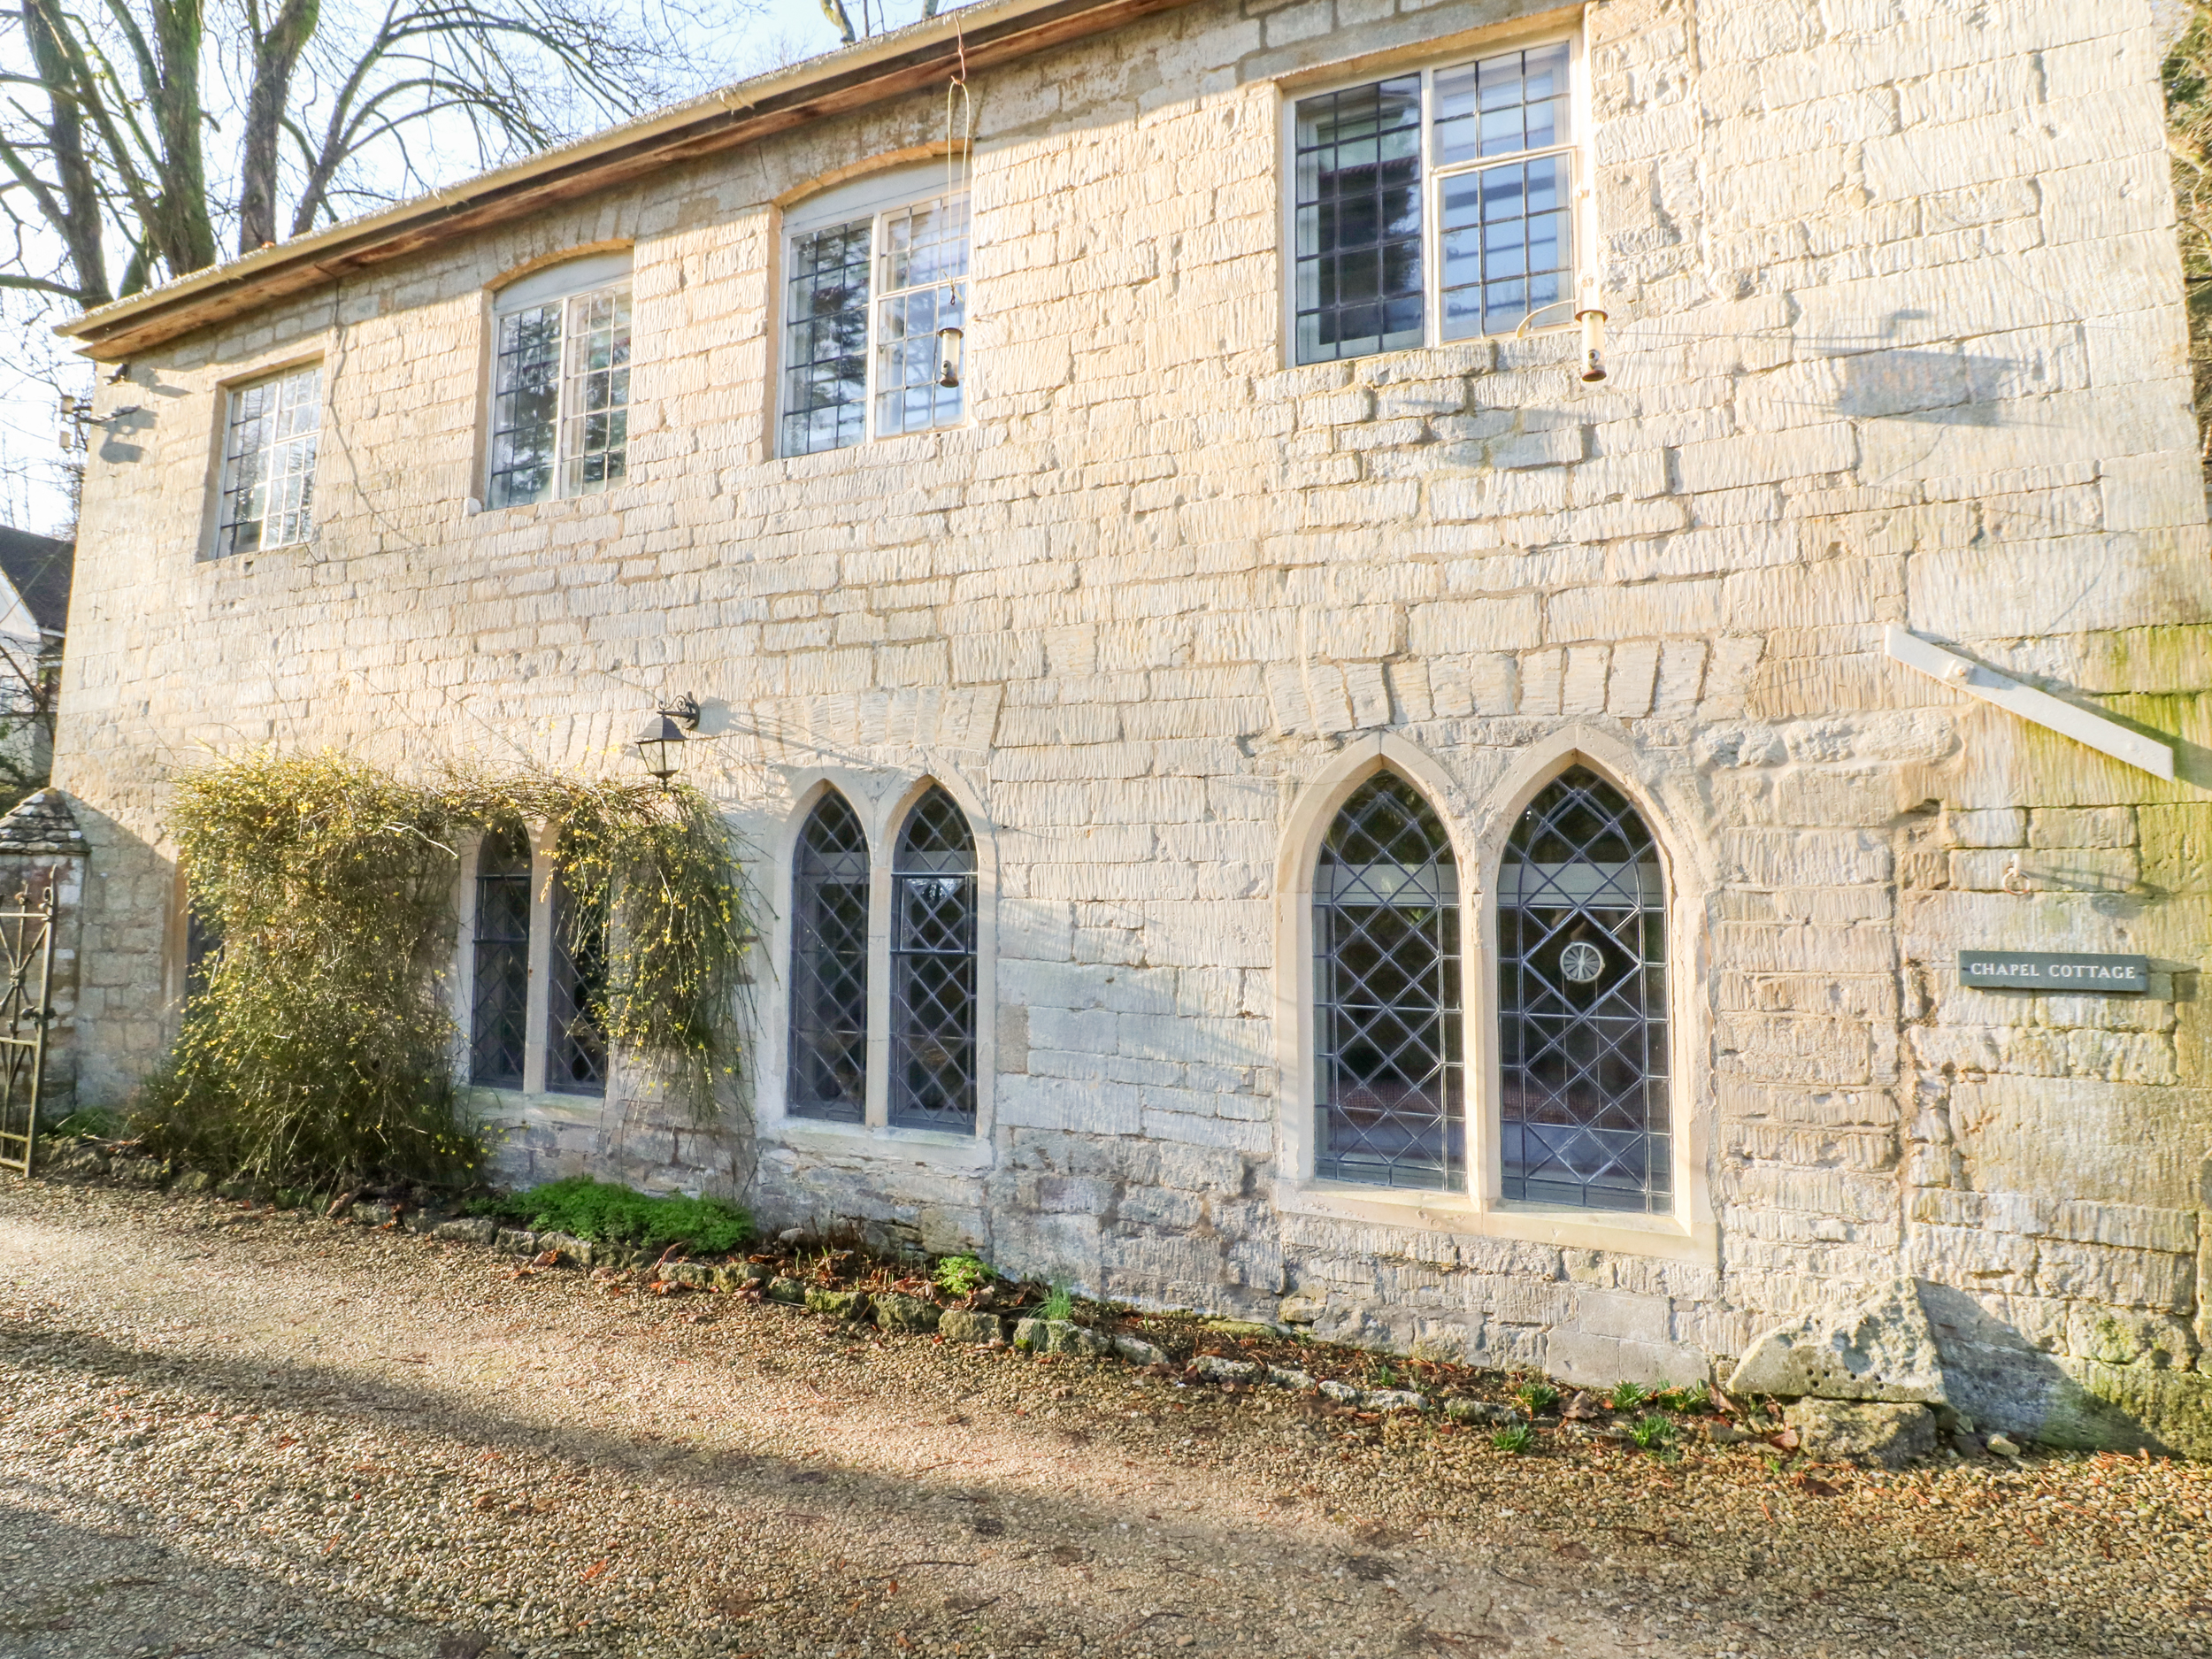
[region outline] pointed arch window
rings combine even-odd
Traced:
[[[604,1025],[609,982],[609,918],[604,904],[588,902],[575,893],[565,878],[557,876],[553,885],[545,1087],[553,1092],[597,1095],[606,1093],[608,1055]]]
[[[869,859],[865,834],[856,813],[842,795],[832,790],[812,811],[801,835],[794,875],[794,922],[787,1110],[794,1116],[856,1124],[864,1119],[868,984]]]
[[[974,836],[959,808],[941,787],[933,787],[910,810],[896,842],[893,863],[891,965],[891,1043],[888,1116],[891,1125],[974,1133],[976,1118],[977,880]]]
[[[1502,1188],[1503,1197],[1609,1210],[1664,1213],[1671,1210],[1671,1115],[1665,1002],[1664,879],[1654,838],[1621,791],[1586,767],[1576,766],[1548,786],[1525,810],[1512,833],[1501,867],[1498,900],[1502,1083]]]
[[[470,1079],[480,1087],[522,1088],[527,1043],[528,965],[531,911],[531,850],[528,836],[520,823],[508,823],[488,831],[480,844],[475,883]]]
[[[1464,1179],[1463,1046],[1459,907],[1455,868],[1448,838],[1429,804],[1402,778],[1385,772],[1361,787],[1338,813],[1320,852],[1316,875],[1315,961],[1317,1059],[1316,1174],[1322,1179],[1436,1190],[1461,1186]]]

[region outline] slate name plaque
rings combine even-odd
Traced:
[[[2104,995],[2141,995],[2149,991],[2148,958],[2139,956],[1995,951],[1962,949],[1960,954],[1961,983],[1976,987],[2050,990]]]

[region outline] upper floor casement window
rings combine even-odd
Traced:
[[[933,163],[856,180],[805,203],[787,217],[779,451],[786,457],[818,453],[878,438],[959,425],[964,417],[964,379],[957,351],[949,359],[941,332],[964,329],[967,314],[970,242],[969,197],[964,188],[949,189],[945,165]]]
[[[1534,314],[1572,299],[1575,277],[1577,42],[1563,38],[1301,98],[1293,109],[1294,210],[1293,349],[1301,365],[1513,331]]]
[[[311,538],[314,482],[319,428],[321,365],[309,365],[232,388],[227,397],[219,509],[214,551],[218,557],[302,543]]]
[[[494,508],[602,492],[626,479],[632,342],[631,257],[620,252],[572,260],[519,280],[495,296],[488,502]]]

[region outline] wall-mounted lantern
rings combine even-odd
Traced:
[[[634,741],[647,772],[666,787],[681,769],[687,731],[696,732],[701,713],[695,699],[687,694],[673,703],[661,706],[639,731]]]

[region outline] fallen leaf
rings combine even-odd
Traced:
[[[1813,1495],[1823,1497],[1832,1497],[1839,1494],[1839,1488],[1814,1476],[1801,1475],[1797,1478],[1796,1484]]]
[[[535,1266],[549,1267],[557,1263],[559,1257],[557,1250],[548,1248],[532,1259]]]
[[[1798,1449],[1801,1444],[1801,1437],[1794,1428],[1785,1428],[1770,1436],[1770,1443],[1778,1449],[1791,1451]]]
[[[610,1564],[609,1560],[602,1559],[595,1562],[583,1571],[580,1575],[581,1580],[586,1583],[594,1582],[607,1571]]]

